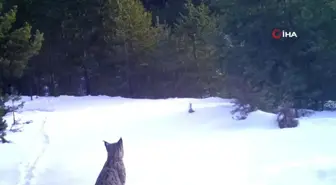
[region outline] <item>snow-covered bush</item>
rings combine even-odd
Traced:
[[[7,111],[5,105],[6,100],[5,97],[1,97],[0,95],[0,141],[1,143],[5,143],[8,142],[5,138],[6,134],[6,130],[8,126],[8,125],[4,119],[2,118],[6,115]]]
[[[238,120],[245,120],[251,112],[256,111],[256,108],[251,106],[248,104],[243,104],[236,100],[233,100],[232,103],[234,104],[233,108],[235,108],[231,111],[232,117],[233,119]]]
[[[305,109],[298,109],[297,111],[297,115],[298,119],[300,117],[308,117],[314,114],[315,112],[313,110]]]
[[[325,110],[334,110],[332,111],[336,110],[336,102],[334,101],[328,100],[330,101],[325,102],[324,107]]]
[[[31,121],[23,122],[22,122],[15,117],[15,113],[24,106],[24,102],[22,100],[21,102],[21,97],[15,94],[8,96],[0,96],[0,143],[7,143],[11,142],[6,139],[5,140],[6,132],[7,131],[14,132],[18,132],[22,130],[22,125],[31,123]],[[9,113],[11,113],[13,121],[12,124],[8,124],[3,118]]]

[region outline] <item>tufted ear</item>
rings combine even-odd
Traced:
[[[123,145],[123,141],[121,137],[120,138],[118,141],[118,144],[121,145]]]
[[[109,143],[104,140],[105,141],[103,141],[106,148],[111,144]]]

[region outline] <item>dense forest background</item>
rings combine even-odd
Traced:
[[[205,1],[159,0],[2,0],[0,23],[0,87],[2,94],[11,94],[14,90],[22,95],[43,95],[45,86],[49,88],[51,95],[105,95],[138,98],[197,97],[217,96],[237,99],[238,109],[258,109],[274,112],[281,106],[322,110],[327,100],[336,100],[336,87],[333,83],[336,78],[336,0],[291,0],[212,0]],[[297,32],[298,38],[284,38],[278,41],[270,37],[273,27]]]

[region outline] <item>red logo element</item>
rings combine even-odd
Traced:
[[[272,36],[273,38],[278,40],[279,39],[282,37],[282,31],[279,29],[273,29],[272,32]]]

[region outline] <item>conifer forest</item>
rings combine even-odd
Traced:
[[[294,0],[290,1],[282,0],[193,0],[68,0],[2,0],[0,20],[0,89],[2,96],[16,92],[20,95],[32,96],[44,94],[44,88],[48,88],[51,96],[66,95],[82,96],[87,95],[97,95],[120,96],[134,98],[205,97],[212,96],[235,99],[239,108],[249,111],[257,109],[275,113],[279,106],[288,106],[299,109],[323,110],[327,101],[336,99],[336,60],[336,0]],[[280,33],[273,33],[276,28]]]

